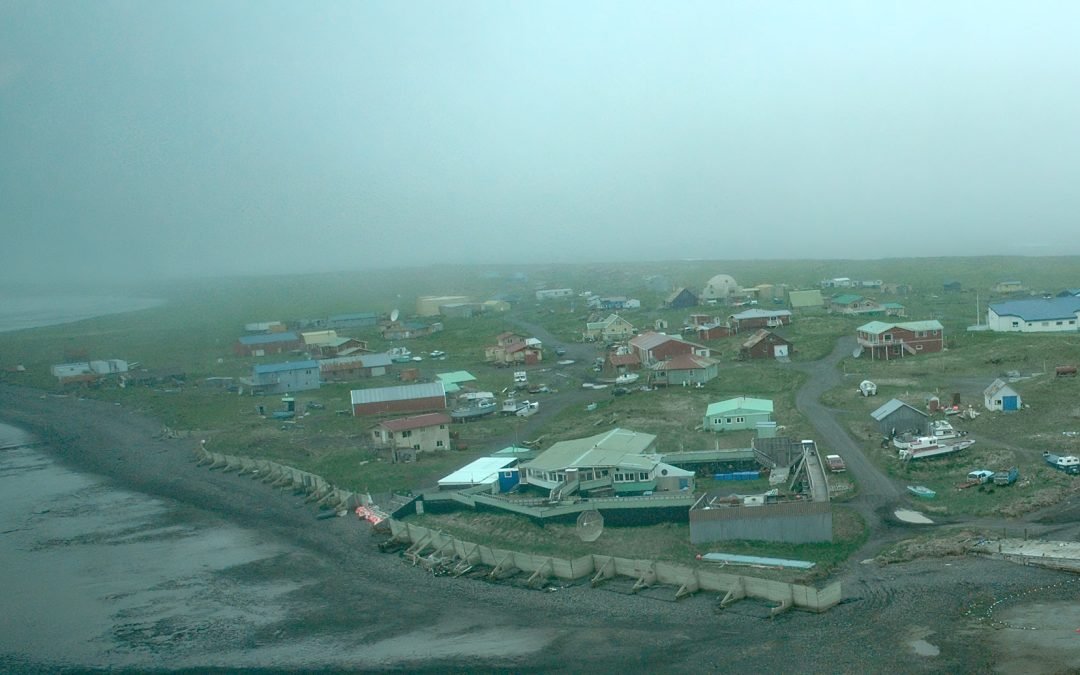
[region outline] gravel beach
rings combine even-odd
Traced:
[[[0,385],[0,419],[30,432],[43,442],[42,450],[73,470],[102,477],[114,486],[163,500],[193,518],[221,519],[288,547],[291,552],[218,571],[238,583],[279,581],[286,612],[246,631],[242,626],[230,633],[191,630],[180,621],[162,634],[137,636],[160,669],[213,668],[357,670],[565,672],[647,670],[666,672],[743,670],[860,673],[881,671],[1051,673],[1080,670],[1079,591],[1073,575],[969,557],[925,560],[887,566],[854,562],[842,574],[845,602],[822,615],[793,611],[770,621],[763,604],[746,600],[720,612],[716,597],[702,594],[677,603],[647,595],[631,595],[617,582],[598,589],[574,586],[543,593],[473,580],[438,577],[404,563],[400,556],[380,553],[367,525],[351,517],[316,520],[314,509],[295,496],[245,477],[211,471],[193,462],[194,440],[161,439],[159,422],[115,405]],[[26,660],[6,654],[0,664],[8,670],[50,669],[50,659]]]

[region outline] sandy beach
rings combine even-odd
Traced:
[[[102,477],[110,486],[152,497],[171,507],[182,521],[215,520],[257,535],[269,553],[213,571],[213,578],[243,585],[270,582],[282,591],[272,598],[258,592],[219,598],[222,606],[253,613],[266,598],[266,620],[241,622],[226,636],[193,629],[192,618],[179,613],[160,630],[129,635],[147,660],[136,667],[369,670],[603,672],[646,669],[658,671],[761,669],[861,673],[888,667],[906,672],[1056,672],[1080,666],[1070,615],[1038,615],[1038,604],[1075,600],[1078,592],[1069,575],[973,558],[919,561],[886,567],[854,563],[844,575],[845,601],[822,616],[795,611],[768,621],[762,605],[746,600],[721,613],[715,597],[700,595],[678,603],[627,594],[623,588],[569,587],[546,593],[463,579],[438,578],[378,550],[367,526],[352,517],[317,520],[314,509],[298,497],[244,477],[211,471],[193,462],[194,439],[160,439],[160,423],[116,405],[1,385],[0,419],[30,432],[45,443],[41,450],[76,472]],[[986,608],[998,599],[998,617],[1007,610],[1023,617],[1040,616],[1039,629],[991,627]],[[70,662],[62,656],[29,660],[8,654],[3,665],[23,670]],[[102,667],[131,664],[104,654],[81,664]],[[115,634],[115,626],[100,626],[100,631]]]

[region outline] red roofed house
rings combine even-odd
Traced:
[[[677,337],[653,332],[646,332],[631,339],[629,343],[632,353],[636,353],[642,366],[649,367],[656,363],[667,360],[676,356],[689,354],[707,358],[711,355],[709,348],[702,345],[690,342]]]
[[[534,338],[528,338],[512,332],[504,332],[496,337],[496,344],[485,348],[485,360],[491,363],[508,365],[515,364],[533,365],[542,361],[542,343]]]
[[[415,453],[446,450],[450,448],[449,430],[451,419],[446,413],[430,413],[421,415],[392,419],[381,422],[372,429],[372,437],[376,447],[394,450],[396,460],[415,459]]]
[[[641,369],[641,364],[637,354],[631,353],[623,353],[613,350],[607,353],[603,367],[603,371],[606,376],[616,376],[639,370]]]

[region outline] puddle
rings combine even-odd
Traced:
[[[922,639],[920,639],[909,642],[917,655],[927,657],[937,657],[940,653],[940,648]]]

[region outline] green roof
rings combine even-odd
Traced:
[[[766,399],[762,399],[743,397],[738,397],[710,404],[707,409],[706,416],[720,415],[740,411],[747,411],[765,413],[772,413],[774,409],[773,401]]]
[[[559,442],[555,444],[524,466],[528,468],[546,471],[554,471],[576,467],[638,467],[649,470],[659,462],[658,456],[647,456],[645,453],[652,449],[656,439],[655,435],[616,428],[610,431],[590,437]]]
[[[843,294],[832,297],[831,302],[835,304],[844,305],[851,304],[863,300],[863,296],[855,294]]]
[[[452,372],[436,374],[437,379],[445,384],[452,383],[459,383],[475,381],[477,378],[467,371],[454,371]]]
[[[893,328],[897,324],[878,321],[872,321],[857,328],[858,331],[873,334],[879,334],[884,332]]]

